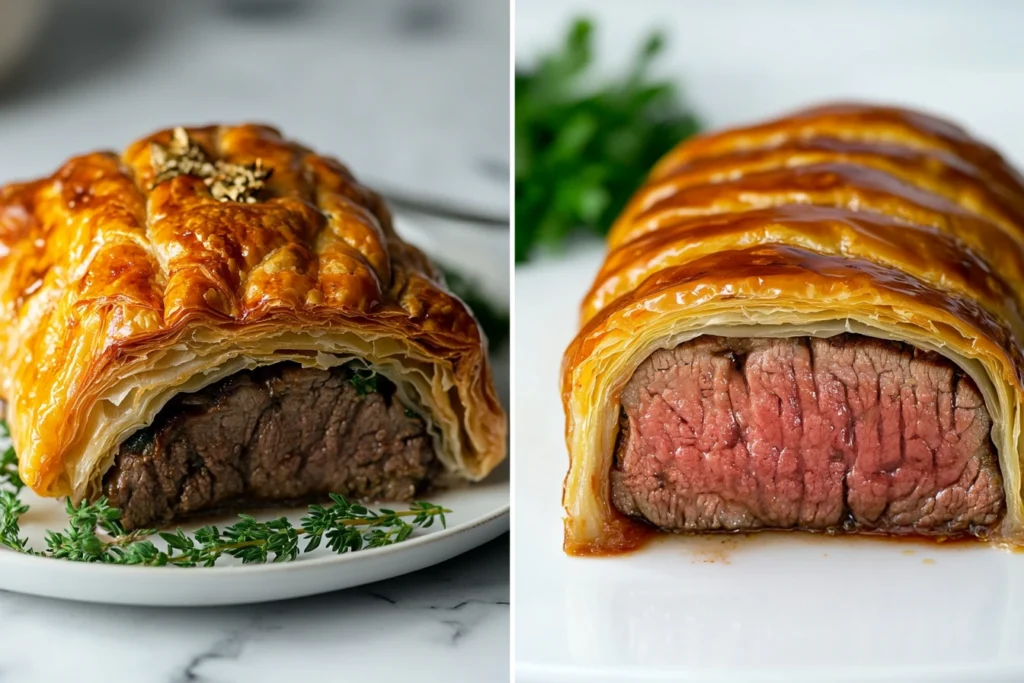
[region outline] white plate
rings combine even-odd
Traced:
[[[164,606],[202,606],[253,603],[312,595],[382,580],[439,563],[495,538],[509,529],[509,467],[507,461],[483,482],[427,497],[431,501],[451,509],[446,530],[436,524],[398,545],[338,555],[323,548],[282,564],[242,565],[226,557],[214,568],[137,567],[79,563],[28,556],[0,548],[0,589],[50,597],[105,603]],[[433,255],[444,256],[447,262],[479,279],[483,289],[501,303],[508,304],[508,233],[499,230],[481,231],[445,224],[421,223],[400,219],[398,229]],[[64,529],[67,519],[60,501],[41,499],[26,491],[22,497],[32,508],[22,519],[22,529],[33,547],[43,548],[46,529]],[[508,405],[509,355],[505,352],[492,357],[496,385],[503,404]],[[257,513],[260,519],[286,514],[295,524],[304,515],[305,507]],[[237,519],[231,516],[208,521],[222,526]],[[389,507],[404,508],[400,502]]]
[[[596,244],[569,253],[563,261],[544,260],[516,271],[516,390],[515,657],[517,677],[523,681],[977,681],[1024,681],[1024,556],[975,544],[940,544],[821,537],[807,534],[696,538],[667,537],[634,554],[609,558],[568,558],[562,553],[561,488],[567,465],[562,408],[558,393],[561,353],[575,332],[578,303],[600,264],[603,248]]]

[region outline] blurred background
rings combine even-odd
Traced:
[[[98,148],[120,149],[134,139],[164,126],[217,122],[263,121],[319,150],[339,157],[364,181],[389,195],[443,203],[497,218],[508,217],[509,121],[509,3],[505,0],[243,0],[0,0],[0,183],[52,172],[69,155]]]
[[[507,0],[0,0],[0,184],[52,174],[68,157],[98,149],[120,150],[139,137],[170,126],[247,122],[268,123],[319,152],[343,160],[362,182],[386,196],[400,233],[426,250],[449,274],[449,286],[473,308],[497,352],[503,351],[507,341],[509,288],[509,138],[510,8]],[[505,357],[496,360],[498,389],[507,396]]]
[[[756,121],[824,100],[856,99],[888,102],[924,108],[960,123],[1007,155],[1019,167],[1024,166],[1024,40],[1024,3],[1013,0],[867,0],[846,3],[803,0],[629,0],[517,0],[515,45],[517,73],[537,87],[517,88],[517,259],[523,261],[548,247],[560,248],[575,225],[587,225],[600,234],[656,158],[677,140],[695,131]],[[575,139],[560,142],[578,146],[559,160],[552,159],[548,122],[556,120],[559,128],[582,109],[598,118],[597,131],[608,131],[616,121],[623,136],[597,132],[584,143],[585,126],[578,126]],[[586,17],[591,23],[586,67],[571,78],[564,77],[573,49],[566,42],[573,19]],[[638,56],[654,31],[664,39],[637,80],[629,80]],[[554,175],[595,178],[565,191],[542,193]],[[561,70],[556,88],[536,86],[537,74]],[[592,172],[585,169],[611,158],[617,167]],[[597,102],[579,103],[597,90],[602,95]],[[638,129],[647,133],[638,139],[627,139]],[[560,69],[548,68],[560,58]],[[673,128],[666,136],[665,121]]]
[[[1024,137],[1018,133],[1024,98],[1024,43],[1019,36],[1024,24],[1024,4],[1015,0],[863,0],[853,3],[833,3],[804,0],[722,0],[714,3],[701,0],[518,0],[516,7],[516,61],[527,65],[536,55],[560,41],[571,17],[584,15],[595,19],[597,63],[610,68],[623,63],[650,29],[663,30],[668,42],[655,71],[679,80],[688,98],[710,126],[721,126],[763,118],[809,101],[845,97],[880,99],[918,105],[957,117],[1006,148],[1018,162],[1024,162]]]

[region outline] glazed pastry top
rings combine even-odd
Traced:
[[[26,480],[40,491],[67,491],[67,484],[54,485],[63,464],[63,452],[76,438],[77,416],[86,421],[91,401],[151,350],[214,335],[224,339],[265,334],[358,330],[363,337],[400,337],[413,353],[452,366],[453,383],[465,388],[481,425],[504,421],[490,382],[485,340],[467,306],[448,292],[438,271],[421,252],[398,237],[382,198],[359,183],[344,165],[284,138],[273,127],[242,125],[166,130],[135,142],[121,155],[104,151],[73,158],[49,178],[0,188],[0,314],[6,323],[0,330],[0,396],[8,402]],[[503,456],[504,444],[480,435],[473,449],[490,467]]]
[[[1007,489],[1006,539],[1024,539],[1024,504],[1021,497],[1022,411],[1024,399],[1024,179],[999,154],[955,125],[932,116],[895,107],[839,104],[805,110],[771,122],[699,136],[680,144],[659,162],[610,230],[608,255],[583,302],[581,330],[564,356],[562,388],[571,465],[565,486],[566,548],[573,552],[600,552],[633,542],[608,506],[607,474],[617,426],[619,393],[640,362],[656,349],[670,347],[704,333],[731,336],[827,336],[847,331],[901,341],[943,353],[964,368],[984,391]]]

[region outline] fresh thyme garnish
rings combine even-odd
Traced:
[[[183,127],[175,127],[170,144],[166,147],[155,142],[151,144],[151,162],[156,174],[150,185],[150,189],[183,174],[202,179],[214,198],[220,201],[232,201],[244,203],[255,203],[259,192],[265,187],[265,182],[272,173],[272,169],[264,167],[261,158],[248,165],[236,164],[223,161],[210,162],[204,150],[190,138]]]
[[[18,463],[16,454],[11,440],[8,426],[6,420],[0,419],[0,479],[17,493],[25,486],[18,473]]]
[[[312,505],[296,527],[285,516],[263,522],[250,515],[240,513],[238,522],[223,529],[207,525],[190,535],[179,528],[174,532],[159,532],[154,529],[126,531],[120,520],[120,511],[101,498],[94,502],[66,503],[68,526],[61,532],[47,531],[45,551],[31,549],[20,533],[19,520],[29,509],[17,496],[24,486],[16,472],[16,459],[11,448],[7,423],[0,419],[0,448],[4,448],[3,466],[0,470],[0,544],[19,552],[74,561],[153,566],[212,567],[224,554],[247,563],[258,563],[290,561],[323,545],[338,554],[403,542],[418,528],[430,528],[436,519],[446,527],[445,515],[451,511],[433,503],[419,501],[402,511],[382,509],[376,512],[336,494],[330,494],[331,506]],[[162,551],[149,539],[155,536],[165,541],[167,549]],[[14,470],[8,467],[13,458]]]
[[[27,539],[20,536],[19,518],[30,509],[21,502],[16,492],[9,490],[2,490],[0,494],[0,544],[17,551],[30,552],[27,547]]]
[[[23,504],[18,497],[24,485],[18,473],[17,459],[6,420],[0,419],[0,488],[0,538],[0,544],[16,551],[28,552],[26,539],[20,536],[19,518],[28,511],[28,506]]]

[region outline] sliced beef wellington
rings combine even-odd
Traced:
[[[576,554],[605,554],[633,549],[658,530],[683,533],[734,532],[776,529],[980,539],[994,543],[1024,544],[1021,466],[1024,446],[1024,179],[999,154],[952,123],[918,112],[883,106],[840,104],[808,109],[774,121],[695,137],[661,159],[608,234],[608,255],[582,305],[582,327],[564,355],[562,385],[570,463],[564,486],[565,551]]]

